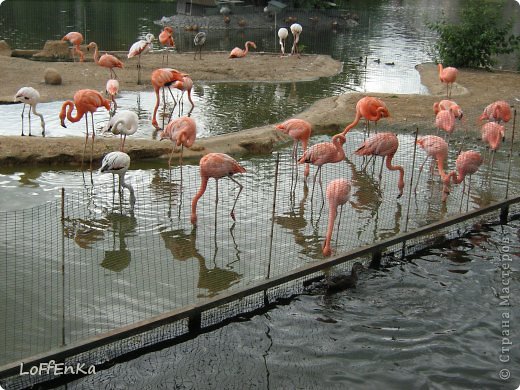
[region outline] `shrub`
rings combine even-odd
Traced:
[[[446,65],[458,67],[467,67],[471,68],[484,67],[488,69],[495,64],[497,55],[511,53],[519,48],[520,37],[511,33],[513,24],[512,19],[504,22],[502,15],[504,2],[495,0],[468,0],[460,11],[459,22],[450,24],[443,15],[439,21],[427,23],[430,29],[438,33],[440,39],[434,44],[435,55],[439,61]]]

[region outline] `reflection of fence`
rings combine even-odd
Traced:
[[[305,280],[322,275],[322,270],[338,265],[337,270],[349,268],[351,259],[378,260],[391,252],[397,257],[412,253],[446,234],[456,234],[482,217],[495,218],[498,209],[506,220],[509,206],[518,213],[518,172],[511,173],[511,165],[518,164],[518,157],[504,149],[497,156],[492,177],[486,164],[474,178],[470,195],[462,195],[462,186],[454,186],[446,204],[440,201],[441,186],[436,178],[424,173],[417,194],[412,194],[418,168],[414,161],[414,135],[409,133],[399,134],[400,151],[395,158],[407,171],[404,196],[397,201],[397,173],[380,170],[380,163],[374,160],[369,163],[351,153],[363,141],[364,133],[356,131],[348,135],[346,162],[323,166],[323,187],[333,178],[346,177],[352,181],[352,200],[346,206],[333,238],[334,257],[328,263],[320,253],[327,222],[328,208],[318,183],[311,203],[313,167],[307,185],[303,180],[301,168],[297,179],[292,166],[289,146],[280,151],[280,157],[256,157],[241,161],[248,173],[237,178],[245,187],[236,208],[237,224],[232,223],[229,213],[236,190],[230,181],[221,180],[219,205],[215,209],[215,188],[213,180],[199,204],[199,225],[193,230],[189,220],[190,200],[200,185],[197,166],[184,166],[182,188],[179,181],[179,168],[129,172],[129,181],[134,187],[138,202],[132,210],[127,197],[112,192],[112,179],[108,176],[85,177],[85,191],[78,193],[65,193],[62,202],[52,202],[29,210],[2,213],[1,237],[2,271],[5,282],[1,284],[3,313],[1,363],[5,364],[0,376],[13,376],[9,389],[28,385],[30,381],[51,379],[47,377],[15,377],[19,372],[18,359],[23,359],[27,370],[31,363],[54,361],[68,363],[102,364],[117,357],[222,321],[237,314],[248,312],[302,289]],[[468,142],[456,137],[449,160],[453,161],[458,145]],[[328,141],[331,137],[319,136],[313,142]]]

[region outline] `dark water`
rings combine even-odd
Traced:
[[[519,220],[500,226],[483,226],[461,238],[448,241],[443,245],[426,250],[401,263],[397,263],[379,270],[369,269],[362,273],[355,289],[328,295],[319,289],[313,290],[267,312],[196,337],[192,340],[146,354],[69,385],[73,389],[124,388],[168,389],[172,388],[201,389],[225,388],[230,389],[258,388],[263,389],[297,388],[308,389],[372,389],[377,388],[400,389],[515,389],[520,379],[520,369],[516,363],[520,357],[518,347],[502,353],[502,347],[508,348],[508,341],[515,343],[520,300],[517,293],[520,283],[520,274],[515,264],[520,253]],[[506,285],[510,290],[509,306],[500,306],[504,298],[502,290]],[[510,322],[502,323],[503,316],[511,316]],[[509,371],[511,379],[499,379]],[[513,257],[513,262],[506,261],[508,253]],[[510,338],[501,335],[507,331],[511,332]],[[515,269],[508,274],[509,265]]]

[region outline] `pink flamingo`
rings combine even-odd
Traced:
[[[488,144],[490,149],[490,153],[492,155],[490,164],[492,168],[496,151],[500,148],[502,140],[504,136],[505,128],[501,125],[495,122],[487,122],[482,126],[481,131],[482,140]]]
[[[469,203],[469,194],[471,190],[471,176],[477,172],[483,161],[483,159],[480,153],[472,150],[468,150],[460,153],[456,160],[456,169],[447,175],[445,179],[445,184],[449,185],[450,181],[453,179],[453,184],[459,184],[463,182],[463,192],[461,200],[461,205],[464,196],[466,183],[465,180],[466,176],[469,176],[468,201]]]
[[[444,130],[448,135],[448,144],[449,142],[449,137],[453,132],[455,128],[455,116],[451,110],[441,110],[436,114],[435,124],[438,130]]]
[[[113,104],[113,109],[111,112],[112,115],[116,112],[117,108],[117,104],[115,98],[115,97],[118,93],[119,89],[119,84],[118,80],[114,79],[110,79],[107,81],[106,88],[106,92],[107,94],[110,98]]]
[[[501,100],[502,101],[496,101],[490,104],[485,108],[483,112],[479,118],[480,121],[484,120],[488,120],[494,122],[499,122],[497,123],[505,122],[505,123],[509,122],[512,116],[511,108],[509,104],[505,101]],[[504,134],[503,139],[504,141]]]
[[[79,54],[80,58],[80,62],[84,62],[84,54],[80,49],[80,45],[82,44],[83,40],[83,36],[81,33],[77,32],[69,32],[69,33],[65,35],[62,39],[62,41],[68,41],[72,43],[74,47],[73,55],[73,59],[75,63],[74,51]]]
[[[183,76],[181,80],[176,81],[173,83],[173,87],[181,91],[181,96],[180,101],[183,106],[182,100],[184,92],[187,91],[188,99],[190,102],[193,110],[194,104],[194,103],[192,99],[191,94],[193,86],[193,82],[190,76],[186,75],[184,76]]]
[[[238,48],[240,47],[236,47],[229,53],[229,58],[241,58],[246,56],[249,50],[249,46],[250,46],[255,49],[256,49],[256,45],[255,43],[251,41],[247,41],[245,44],[245,50]]]
[[[322,251],[324,256],[330,256],[331,252],[331,248],[330,244],[332,236],[335,221],[337,214],[337,207],[340,206],[340,217],[342,211],[343,205],[349,200],[350,196],[351,186],[350,182],[344,179],[335,179],[328,184],[326,192],[326,196],[329,204],[329,216],[328,225],[325,242]]]
[[[166,26],[163,30],[159,35],[159,41],[163,46],[163,56],[162,61],[164,64],[164,50],[166,53],[167,63],[168,65],[169,48],[175,48],[175,43],[173,37],[173,31],[172,27]]]
[[[451,95],[451,91],[453,86],[453,84],[456,80],[457,79],[458,71],[457,69],[453,67],[449,67],[443,68],[443,64],[438,64],[438,66],[439,78],[442,83],[446,83],[447,93],[447,98],[449,99]]]
[[[444,163],[448,155],[448,145],[446,141],[440,137],[432,135],[427,135],[422,137],[417,140],[417,145],[424,150],[427,154],[427,156],[421,165],[419,169],[419,173],[416,186],[414,191],[416,192],[419,184],[420,178],[424,165],[428,159],[432,159],[436,161],[439,174],[443,183],[447,175],[446,174],[444,168]]]
[[[83,89],[78,91],[74,94],[73,101],[68,100],[63,103],[59,116],[62,127],[66,127],[65,122],[65,118],[74,123],[80,121],[84,114],[90,112],[91,116],[92,130],[92,141],[90,161],[92,167],[92,162],[93,146],[95,135],[93,113],[97,111],[98,108],[103,107],[110,111],[110,101],[106,99],[97,91],[89,89]],[[83,151],[82,164],[83,165],[84,156],[89,134],[88,120],[88,116],[85,114],[86,132],[86,137]],[[76,115],[72,117],[72,112],[75,107],[76,111]]]
[[[311,124],[303,119],[299,119],[293,118],[275,126],[276,129],[288,135],[293,138],[293,147],[292,156],[295,162],[297,161],[298,149],[298,143],[301,141],[303,149],[303,153],[307,152],[308,142],[311,134],[312,128]],[[307,163],[305,168],[304,175],[306,178],[309,175],[310,167],[308,163]]]
[[[404,186],[404,167],[397,165],[392,165],[392,160],[398,148],[399,144],[397,136],[393,133],[386,132],[388,133],[382,133],[376,134],[367,139],[355,152],[356,155],[363,156],[371,155],[376,156],[383,156],[386,160],[386,166],[389,171],[398,170],[399,172],[398,186],[399,192],[398,198],[402,197]]]
[[[151,77],[151,82],[155,92],[156,98],[156,103],[154,108],[152,120],[152,124],[156,129],[160,129],[157,121],[156,116],[158,108],[160,101],[159,93],[159,89],[163,88],[163,100],[165,100],[164,91],[164,87],[167,87],[173,99],[173,94],[170,88],[172,84],[176,81],[183,81],[183,77],[188,76],[187,74],[178,71],[174,69],[168,68],[161,68],[153,71]]]
[[[196,210],[198,201],[205,192],[209,178],[216,178],[216,189],[215,212],[218,204],[218,181],[220,178],[227,177],[239,186],[239,191],[235,200],[230,215],[234,222],[235,220],[234,210],[239,196],[244,186],[234,179],[233,179],[232,175],[239,173],[245,173],[246,171],[238,162],[227,154],[219,153],[209,153],[200,159],[200,167],[201,185],[198,191],[194,197],[191,204],[191,222],[194,226],[197,222],[197,217]]]
[[[103,54],[100,58],[99,55],[98,46],[95,42],[91,42],[87,47],[88,50],[94,48],[94,59],[95,63],[110,70],[110,77],[116,79],[118,78],[113,68],[123,68],[124,66],[122,62],[116,57],[110,54]]]
[[[148,33],[145,38],[140,40],[136,42],[131,46],[127,55],[128,59],[132,58],[136,56],[138,57],[138,62],[137,66],[138,70],[138,78],[137,83],[141,85],[141,66],[140,61],[141,55],[148,53],[152,50],[152,43],[155,38],[153,34]]]
[[[390,114],[386,105],[381,99],[374,97],[367,96],[362,98],[357,102],[356,107],[356,115],[354,121],[345,127],[345,129],[340,133],[345,136],[350,130],[358,124],[361,118],[365,118],[367,122],[367,130],[369,121],[374,121],[376,122],[382,118],[390,117]]]
[[[441,110],[451,110],[455,117],[456,118],[460,120],[463,116],[463,112],[460,106],[455,102],[454,101],[445,99],[438,102],[435,102],[433,106],[434,113],[437,115]]]
[[[175,147],[181,146],[180,163],[182,173],[182,166],[183,148],[185,147],[190,148],[194,143],[196,136],[196,121],[190,117],[184,116],[179,118],[175,119],[168,123],[164,130],[160,134],[160,140],[166,139],[170,139],[173,144],[172,150],[169,157],[168,166],[171,167],[171,161]]]
[[[331,142],[324,142],[316,144],[306,150],[302,156],[298,161],[298,164],[309,163],[318,167],[313,179],[313,187],[311,197],[311,203],[312,203],[316,178],[319,173],[320,177],[319,179],[320,187],[322,182],[321,177],[321,169],[324,164],[342,162],[345,158],[345,153],[343,149],[343,145],[346,141],[346,139],[342,134],[333,135]]]

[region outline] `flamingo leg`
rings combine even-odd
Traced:
[[[81,169],[83,169],[84,158],[85,156],[86,148],[88,141],[89,134],[88,121],[88,117],[85,113],[85,115],[86,131],[84,147],[82,157]]]
[[[29,109],[28,113],[29,129],[29,136],[32,136],[31,131],[31,126],[32,128],[31,121],[31,110]]]
[[[183,144],[181,145],[181,149],[180,160],[179,158],[180,165],[181,187],[182,189],[183,177],[183,172],[182,168],[183,164],[183,149],[184,145]]]
[[[138,62],[137,66],[138,70],[138,77],[137,84],[140,85],[141,83],[141,68],[140,59],[140,55],[138,55]]]
[[[92,170],[92,162],[94,147],[95,132],[94,125],[93,112],[91,112],[91,118],[92,136],[91,134],[92,140],[91,146],[90,163],[90,170]]]
[[[313,202],[313,198],[315,186],[316,180],[316,178],[321,169],[321,166],[319,166],[314,176],[313,181],[313,186],[311,194],[311,205]]]
[[[426,162],[429,158],[431,156],[427,156],[424,160],[422,164],[420,165],[419,172],[416,185],[414,189],[414,193],[418,192],[417,191],[417,188],[419,184],[420,180],[420,177],[424,166]]]
[[[336,245],[338,243],[339,231],[341,220],[341,219],[343,208],[344,205],[341,205],[340,208],[340,213],[339,215],[337,229],[335,241],[336,241]]]
[[[234,222],[236,220],[234,212],[235,207],[238,200],[238,198],[243,189],[243,185],[236,180],[231,177],[233,176],[228,176],[229,178],[239,186],[239,191],[235,199],[230,215]]]
[[[22,124],[22,129],[21,136],[24,136],[24,113],[26,105],[25,103],[24,103],[21,116]]]
[[[471,180],[472,176],[470,175],[469,177],[468,190],[466,206],[466,212],[468,211],[469,205],[469,201],[471,189]]]

